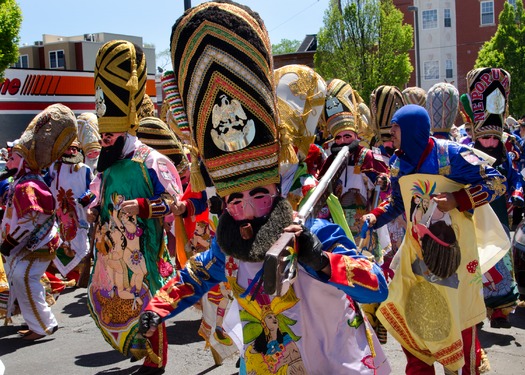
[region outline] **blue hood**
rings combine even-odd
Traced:
[[[405,163],[409,164],[411,168],[405,165],[403,169],[413,170],[417,165],[428,143],[430,135],[430,119],[426,109],[418,105],[409,104],[402,107],[394,113],[391,123],[397,123],[401,129],[401,152],[395,154]]]

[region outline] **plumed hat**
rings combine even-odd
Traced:
[[[113,132],[128,132],[135,136],[139,123],[137,112],[141,105],[145,92],[147,79],[146,60],[144,53],[140,47],[130,42],[122,40],[114,40],[104,44],[99,50],[96,57],[94,77],[95,81],[96,111],[99,118],[99,129],[100,133]]]
[[[370,108],[372,119],[372,121],[379,130],[380,136],[390,138],[391,119],[394,113],[400,108],[406,104],[401,90],[395,86],[381,85],[372,91],[370,98]]]
[[[406,104],[414,104],[419,105],[423,107],[425,107],[427,99],[427,92],[423,89],[419,87],[415,86],[411,87],[408,87],[403,90],[402,93]]]
[[[156,117],[146,117],[140,120],[139,128],[137,132],[137,137],[145,144],[151,147],[170,158],[176,167],[180,175],[189,167],[189,162],[184,150],[182,144],[171,129],[160,119]]]
[[[77,118],[77,125],[78,139],[85,155],[93,151],[100,151],[101,147],[99,142],[100,138],[98,127],[98,121],[97,117],[94,113],[86,112],[80,114]]]
[[[506,117],[507,103],[511,83],[510,74],[505,70],[498,68],[479,68],[470,71],[467,75],[467,81],[468,101],[462,101],[466,111],[470,115],[474,125],[473,134],[474,140],[485,135],[495,135],[501,139],[503,129],[503,125]]]
[[[310,144],[314,143],[317,126],[324,107],[326,92],[326,84],[323,78],[311,68],[306,65],[286,65],[274,71],[274,75],[276,84],[277,102],[279,117],[279,124],[281,139],[281,148],[285,147],[283,140],[283,135],[290,138],[291,143],[296,146],[303,159],[308,155]]]
[[[261,18],[247,7],[230,2],[216,2],[210,1],[189,9],[177,21],[173,27],[171,38],[171,54],[175,76],[194,142],[219,195],[223,197],[235,192],[240,192],[271,183],[279,183],[278,159],[279,147],[277,136],[277,116],[275,88],[273,82],[273,65],[269,37]]]
[[[358,110],[358,103],[353,89],[349,84],[339,79],[331,79],[327,84],[327,91],[323,116],[327,129],[333,137],[342,131],[353,131],[358,134],[360,133],[362,124]]]
[[[449,83],[441,82],[432,86],[428,91],[426,103],[426,108],[430,116],[431,128],[431,132],[449,133],[457,116],[459,107],[459,93],[455,86]]]
[[[20,138],[18,143],[13,147],[13,151],[21,154],[25,160],[29,168],[34,171],[38,171],[49,166],[61,157],[77,136],[77,122],[74,113],[67,107],[61,104],[53,104],[45,109],[32,120]]]

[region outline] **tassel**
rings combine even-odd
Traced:
[[[199,192],[205,190],[206,186],[204,182],[204,179],[200,171],[199,165],[198,150],[195,146],[191,146],[191,163],[190,172],[191,170],[190,178],[191,190],[194,192]]]
[[[287,133],[286,127],[282,127],[280,130],[280,143],[279,164],[296,164],[299,162],[295,151],[292,144],[290,136]]]
[[[486,353],[482,348],[481,351],[481,362],[479,368],[478,367],[479,373],[482,373],[489,372],[491,368],[490,365],[487,354]]]

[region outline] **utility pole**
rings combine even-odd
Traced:
[[[408,6],[408,11],[414,12],[414,26],[415,46],[416,80],[416,86],[421,88],[421,76],[420,55],[419,32],[419,24],[418,11],[418,7],[414,6]]]

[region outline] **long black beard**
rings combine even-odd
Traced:
[[[216,234],[217,242],[224,253],[242,261],[253,262],[258,262],[263,261],[266,253],[277,240],[283,232],[283,229],[292,223],[293,219],[293,210],[287,200],[280,198],[268,217],[259,219],[254,221],[250,221],[255,235],[252,239],[246,240],[242,239],[240,232],[240,226],[246,222],[238,222],[233,219],[226,210],[220,216]]]
[[[7,168],[1,171],[0,172],[0,181],[2,181],[8,178],[16,175],[18,171],[18,168],[14,168],[8,169]]]
[[[115,143],[111,146],[102,147],[101,150],[97,165],[97,169],[99,172],[103,172],[117,161],[121,159],[125,143],[125,136],[121,136],[116,139]]]
[[[493,166],[497,166],[501,164],[505,161],[507,156],[505,147],[501,141],[497,144],[499,145],[495,147],[483,147],[479,141],[477,141],[479,140],[475,141],[474,148],[475,148],[484,152],[490,156],[496,159],[496,161],[493,165]]]

